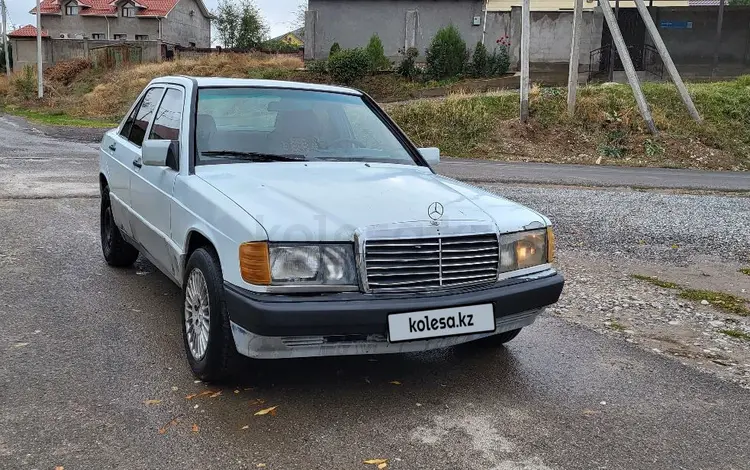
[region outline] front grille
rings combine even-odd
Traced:
[[[400,239],[376,239],[366,240],[364,247],[364,255],[368,286],[371,291],[396,290],[413,290],[436,289],[491,282],[497,279],[499,266],[498,239],[496,234],[483,234],[426,238]]]

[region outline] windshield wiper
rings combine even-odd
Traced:
[[[285,155],[263,153],[259,152],[251,152],[228,150],[217,150],[215,151],[207,151],[201,152],[201,155],[210,156],[227,156],[245,160],[266,162],[283,161],[307,161],[307,159],[304,155],[292,154],[283,154]]]

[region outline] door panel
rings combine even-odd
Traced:
[[[160,268],[176,276],[179,269],[179,255],[182,249],[171,241],[171,204],[175,179],[178,173],[179,154],[174,160],[168,163],[172,166],[157,167],[144,165],[135,169],[135,174],[131,181],[131,201],[136,216],[134,221],[140,242]],[[178,88],[167,88],[162,98],[152,124],[147,130],[147,139],[179,141],[184,103],[184,92]]]

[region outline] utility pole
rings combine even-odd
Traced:
[[[719,57],[720,46],[722,38],[722,33],[724,12],[725,0],[720,0],[718,13],[717,28],[715,39],[713,61],[711,73],[711,77],[713,78],[717,72]]]
[[[44,94],[43,83],[43,71],[42,48],[42,40],[41,17],[41,13],[40,0],[36,0],[37,26],[37,66],[38,88],[38,97],[39,99],[43,98]]]
[[[697,122],[701,124],[702,120],[692,100],[684,83],[681,78],[671,57],[663,41],[645,4],[644,0],[635,0],[636,6],[655,45],[670,75],[670,76],[691,116]]]
[[[641,89],[639,80],[633,65],[631,58],[614,14],[608,0],[600,0],[599,3],[612,35],[612,37],[622,62],[627,77],[641,114],[650,132],[655,135],[658,133],[646,101]]]
[[[575,0],[573,23],[573,35],[571,45],[571,49],[569,65],[568,88],[568,96],[567,101],[568,115],[572,117],[574,115],[577,95],[577,90],[579,78],[580,35],[581,31],[583,0]]]
[[[8,47],[8,43],[7,12],[7,8],[4,0],[0,0],[0,5],[2,8],[2,28],[0,31],[2,35],[3,48],[4,52],[6,73],[9,78],[11,74],[9,52]]]
[[[520,118],[523,123],[527,122],[529,117],[529,90],[530,86],[529,79],[529,64],[530,60],[529,56],[530,42],[530,0],[523,0],[522,7],[520,56],[521,54],[520,99]]]

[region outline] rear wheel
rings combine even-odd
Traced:
[[[100,222],[100,232],[103,255],[106,261],[110,266],[119,267],[129,267],[136,261],[139,251],[125,240],[116,224],[112,213],[111,202],[109,196],[109,190],[106,186],[102,192]]]
[[[183,286],[183,304],[182,311],[184,343],[188,360],[194,375],[204,381],[215,382],[229,378],[238,358],[224,299],[223,277],[217,255],[212,248],[203,247],[196,250],[188,260]]]

